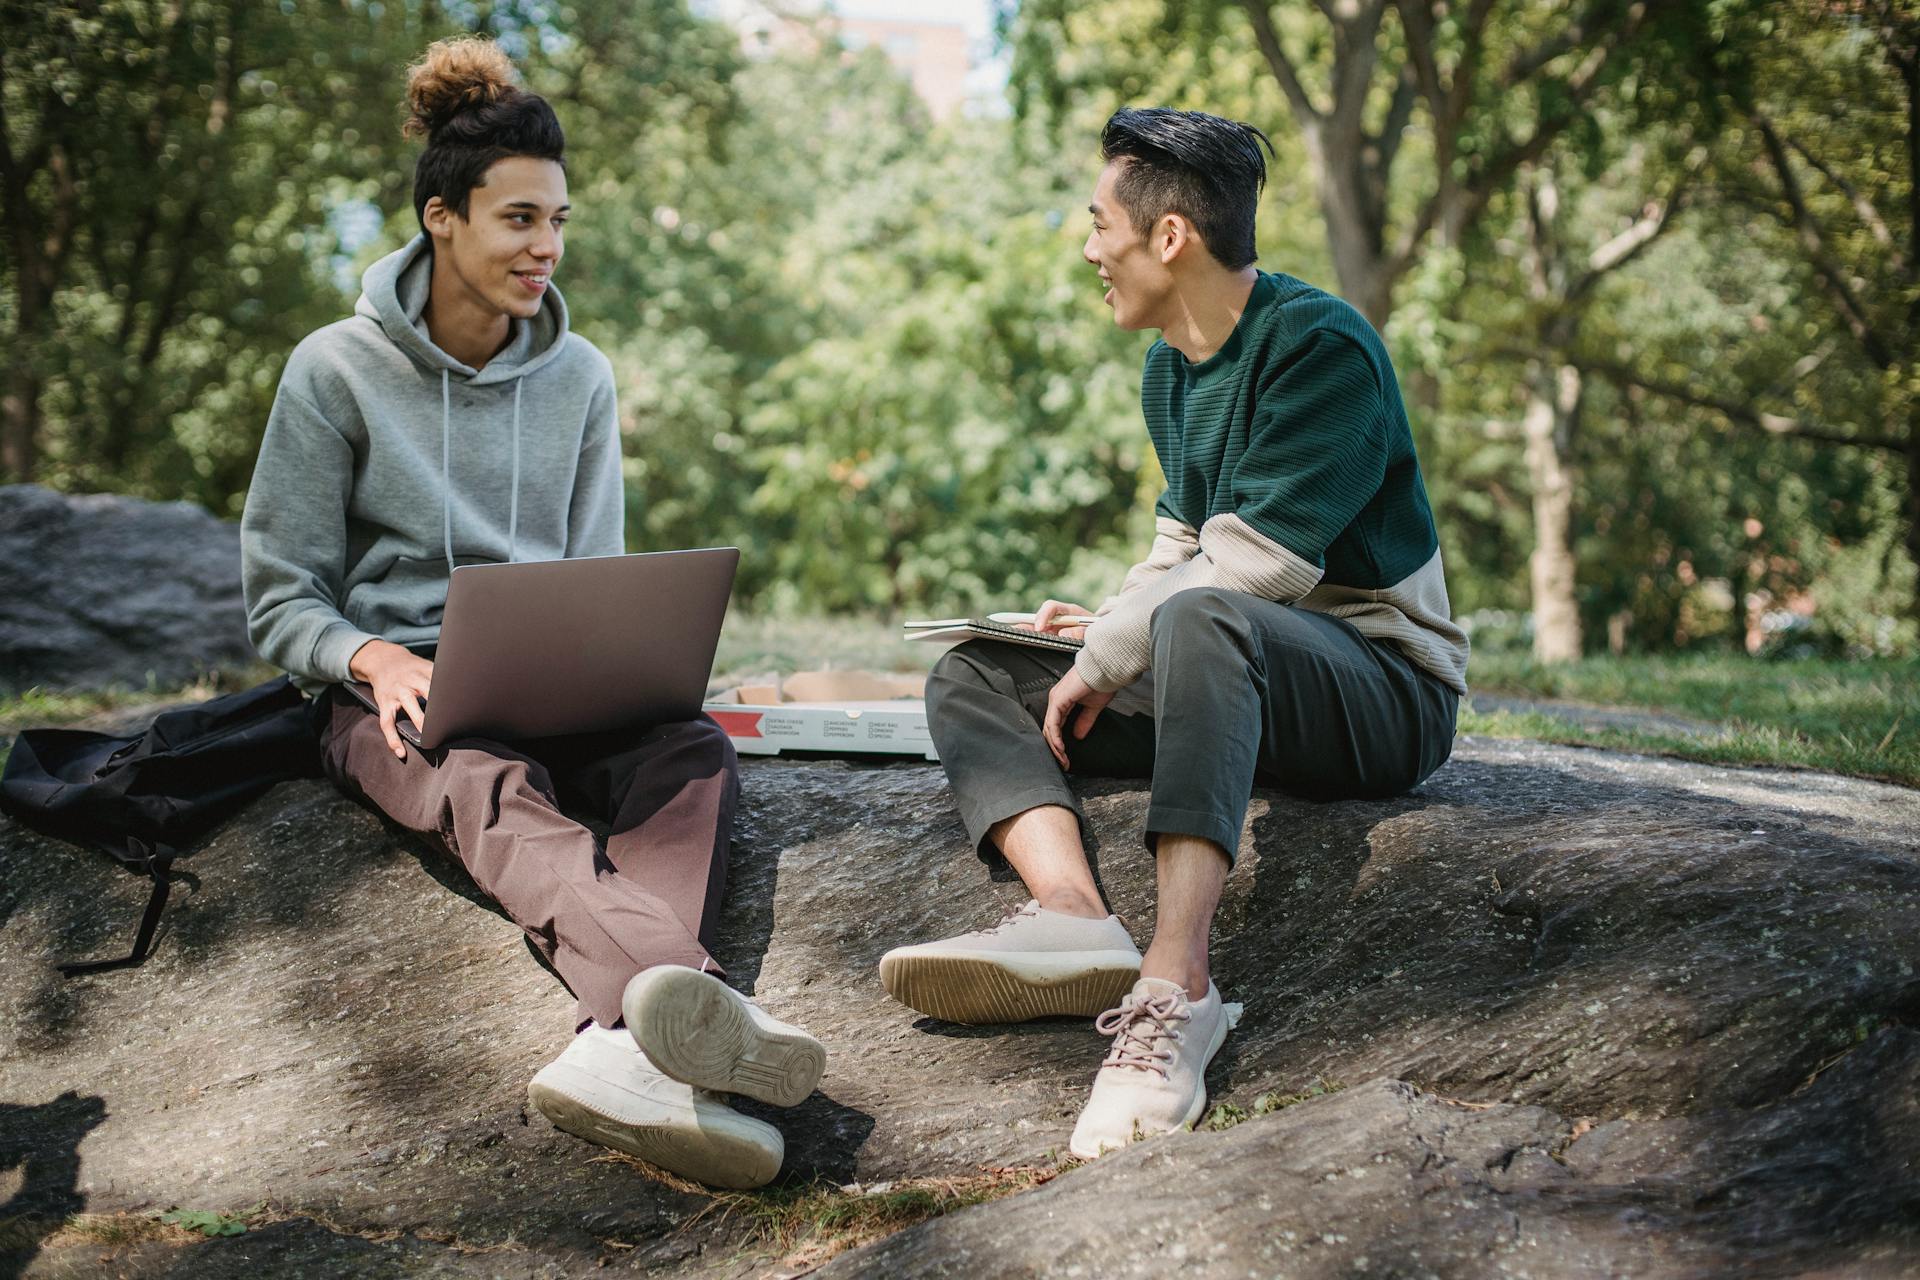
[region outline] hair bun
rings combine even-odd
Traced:
[[[479,36],[466,36],[435,41],[408,71],[407,102],[410,114],[402,129],[404,136],[431,136],[461,113],[487,106],[517,92],[512,61],[491,39]]]

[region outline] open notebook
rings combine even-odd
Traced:
[[[982,618],[968,618],[909,621],[903,624],[906,640],[952,644],[975,638],[985,638],[1057,651],[1072,652],[1084,647],[1082,641],[1020,628],[1016,623],[1030,623],[1035,615],[1018,613],[995,613]],[[1069,616],[1059,620],[1074,625],[1084,625],[1094,620],[1077,616]]]

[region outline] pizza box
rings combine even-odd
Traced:
[[[927,729],[923,676],[842,671],[797,673],[769,684],[746,684],[721,691],[707,698],[703,710],[728,734],[739,754],[774,755],[787,751],[915,756],[934,761],[938,758]]]

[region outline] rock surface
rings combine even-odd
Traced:
[[[183,684],[209,670],[246,666],[257,661],[247,637],[241,589],[238,528],[187,502],[160,504],[112,495],[67,496],[33,485],[0,486],[0,685],[0,696],[35,686],[61,690]]]
[[[1739,769],[1472,737],[1418,793],[1391,801],[1321,805],[1260,793],[1216,929],[1216,977],[1247,1014],[1208,1077],[1215,1099],[1255,1113],[1315,1087],[1344,1086],[1228,1128],[1165,1139],[843,1256],[828,1270],[863,1275],[1419,1275],[1920,1274],[1920,792],[1809,773]],[[0,1171],[0,1220],[184,1206],[235,1211],[266,1201],[289,1219],[230,1241],[122,1248],[21,1239],[13,1257],[35,1275],[90,1274],[103,1256],[135,1274],[580,1275],[599,1269],[758,1276],[781,1261],[752,1242],[744,1223],[557,1133],[523,1107],[525,1079],[564,1044],[572,1002],[459,872],[315,781],[271,792],[185,864],[199,880],[169,911],[169,936],[143,969],[65,982],[46,962],[123,947],[144,894],[105,861],[0,824]],[[1066,1021],[992,1030],[936,1024],[888,1002],[874,974],[886,947],[990,921],[1025,894],[968,852],[937,766],[765,761],[750,764],[718,958],[777,1016],[807,1024],[833,1055],[819,1093],[784,1114],[790,1180],[881,1181],[1055,1162],[1103,1048],[1090,1026]],[[1140,938],[1153,926],[1153,869],[1138,840],[1144,788],[1104,781],[1085,788],[1105,889]]]
[[[1128,1151],[1022,1197],[933,1221],[826,1268],[827,1276],[1086,1275],[1103,1277],[1328,1275],[1606,1277],[1624,1275],[1778,1274],[1823,1268],[1853,1276],[1920,1266],[1911,1236],[1920,1210],[1910,1143],[1920,1124],[1920,1032],[1895,1027],[1877,1034],[1802,1093],[1755,1111],[1723,1109],[1654,1121],[1611,1121],[1583,1130],[1546,1108],[1452,1103],[1398,1081],[1376,1080],[1222,1133],[1187,1133]]]

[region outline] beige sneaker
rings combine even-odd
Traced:
[[[705,1092],[665,1076],[639,1051],[626,1031],[591,1025],[577,1035],[563,1053],[534,1076],[528,1087],[529,1101],[558,1128],[591,1142],[633,1155],[669,1171],[715,1187],[741,1189],[763,1186],[778,1174],[784,1155],[783,1138],[770,1124],[742,1115]]]
[[[1057,913],[1031,901],[994,927],[940,941],[897,948],[883,956],[879,970],[884,987],[897,1001],[933,1017],[957,1023],[1003,1023],[1056,1015],[1092,1017],[1113,1006],[1137,980],[1142,956],[1117,916],[1097,920]]]
[[[1069,1148],[1073,1155],[1088,1160],[1140,1138],[1189,1127],[1199,1120],[1206,1104],[1205,1071],[1237,1017],[1240,1006],[1224,1004],[1213,983],[1202,1001],[1191,1002],[1183,989],[1166,980],[1141,979],[1118,1007],[1100,1016],[1097,1029],[1115,1037],[1074,1130]]]
[[[824,1071],[827,1054],[819,1041],[801,1029],[777,1020],[712,975],[675,964],[647,968],[628,982],[623,994],[622,1010],[628,1031],[650,1061],[669,1077],[700,1088],[743,1095],[781,1106],[795,1106],[813,1091]]]

